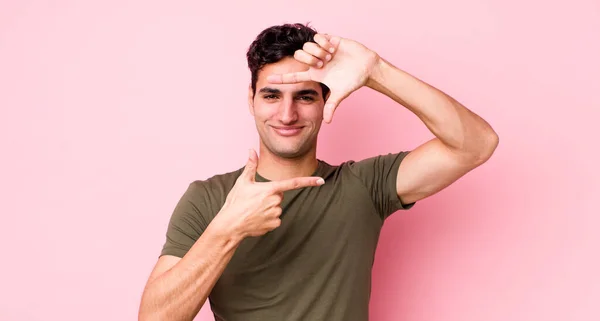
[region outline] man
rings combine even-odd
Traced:
[[[140,320],[192,320],[208,297],[216,320],[367,320],[371,285],[371,269],[380,230],[385,219],[398,210],[411,208],[417,202],[441,190],[490,158],[498,143],[498,136],[485,121],[447,95],[397,68],[363,45],[350,39],[318,33],[307,26],[297,24],[270,27],[259,34],[246,53],[252,76],[248,97],[249,109],[255,120],[260,139],[260,157],[251,149],[247,165],[237,170],[192,183],[177,205],[169,223],[166,243],[143,293],[139,316]],[[418,116],[436,137],[410,152],[403,151],[333,166],[316,158],[317,137],[322,121],[331,122],[334,112],[343,99],[364,85],[386,95]]]

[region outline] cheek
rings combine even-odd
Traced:
[[[270,119],[276,116],[277,112],[277,111],[276,107],[262,105],[262,106],[255,105],[254,110],[254,117],[259,120],[263,120]]]
[[[306,108],[308,109],[304,110],[303,115],[302,115],[304,119],[315,120],[319,120],[323,118],[323,106],[311,106],[311,108]]]

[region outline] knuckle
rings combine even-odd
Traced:
[[[319,41],[315,42],[305,43],[304,49],[306,52],[313,53],[313,54],[318,53],[322,50],[321,45],[322,44]]]
[[[264,191],[258,191],[252,194],[252,198],[256,201],[263,201],[268,199],[269,195],[270,194]]]
[[[271,195],[268,200],[268,205],[271,207],[278,206],[276,205],[280,202],[277,196],[278,195]]]
[[[270,194],[267,199],[269,204],[272,206],[275,206],[279,201],[279,197],[278,199],[277,194]]]
[[[283,210],[282,209],[280,206],[276,206],[274,209],[274,213],[276,216],[280,216],[281,215]]]
[[[271,195],[279,193],[279,189],[278,186],[274,185],[276,186],[271,186],[268,190],[267,192]]]
[[[268,191],[262,191],[259,195],[260,198],[263,199],[267,200],[271,198],[272,193]]]
[[[321,44],[326,41],[326,40],[325,36],[324,36],[320,34],[316,34],[314,37],[315,42],[319,43],[320,44]]]

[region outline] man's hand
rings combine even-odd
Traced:
[[[305,43],[304,48],[295,52],[295,59],[310,66],[307,71],[294,73],[269,75],[266,79],[272,83],[286,84],[307,81],[315,81],[325,84],[331,91],[325,105],[324,114],[324,119],[327,123],[331,122],[335,110],[343,100],[366,83],[379,60],[379,55],[358,42],[349,39],[323,34],[316,34],[314,38],[316,43],[310,42]]]
[[[252,150],[246,167],[227,196],[224,206],[182,258],[172,255],[164,255],[160,257],[148,279],[141,301],[138,320],[193,320],[206,301],[216,283],[228,265],[240,243],[245,237],[262,235],[282,224],[279,218],[282,211],[280,207],[284,191],[311,186],[318,186],[324,183],[321,177],[300,177],[282,181],[260,182],[255,181],[258,159],[256,152]]]
[[[267,182],[256,182],[255,178],[258,160],[255,150],[251,150],[248,162],[243,172],[237,180],[234,186],[227,196],[226,201],[222,209],[217,216],[221,224],[226,227],[232,229],[240,239],[250,236],[260,236],[280,226],[281,222],[279,217],[282,212],[280,205],[283,199],[283,191],[290,190],[313,186],[319,186],[325,183],[321,177],[298,177],[286,180]]]

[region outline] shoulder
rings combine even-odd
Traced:
[[[398,196],[397,187],[399,168],[403,160],[411,151],[402,151],[400,152],[384,154],[373,156],[357,161],[350,160],[342,164],[343,171],[354,178],[354,181],[363,186],[369,194],[380,216],[384,219],[399,209],[410,209],[414,203],[410,204],[403,204]]]
[[[342,169],[356,176],[370,175],[383,174],[390,174],[390,171],[397,172],[399,166],[403,159],[408,155],[409,151],[402,151],[400,152],[383,154],[372,156],[358,160],[348,160],[341,164]]]
[[[232,171],[218,174],[216,174],[207,178],[194,180],[190,183],[184,195],[184,198],[195,207],[199,209],[207,209],[211,212],[218,211],[224,203],[228,194],[235,184],[237,178],[241,175],[243,168]]]
[[[343,161],[338,164],[334,165],[320,159],[321,166],[318,174],[324,177],[336,178],[337,177],[349,176],[355,178],[377,174],[381,174],[386,173],[386,171],[397,169],[402,161],[409,152],[407,151],[401,151],[403,152],[381,154],[358,159],[348,159]]]
[[[195,195],[202,196],[215,197],[223,193],[227,194],[234,186],[236,181],[241,174],[244,168],[240,168],[229,172],[216,174],[210,177],[203,179],[198,179],[193,181],[189,184],[189,188]]]

